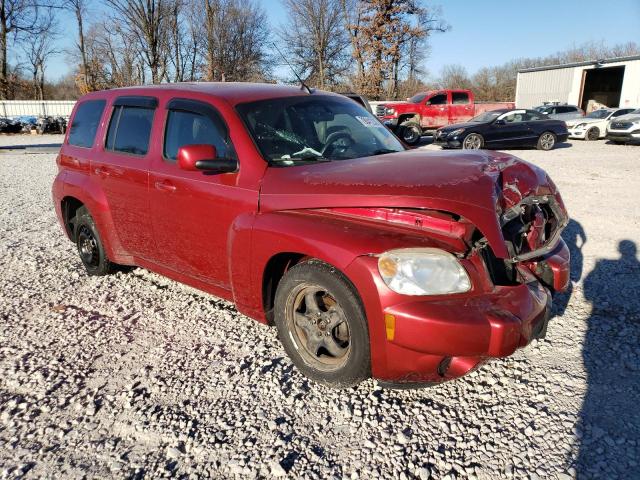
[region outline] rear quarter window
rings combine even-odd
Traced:
[[[106,100],[89,100],[79,103],[70,128],[68,143],[75,146],[86,148],[92,148],[100,120],[106,104]]]

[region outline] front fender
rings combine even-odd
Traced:
[[[383,225],[314,210],[298,210],[265,213],[256,216],[251,230],[245,223],[244,234],[241,230],[235,229],[232,251],[232,270],[231,275],[236,302],[243,313],[264,322],[265,314],[262,302],[262,286],[265,269],[270,259],[276,255],[283,253],[295,253],[304,256],[319,259],[335,267],[348,276],[347,271],[349,265],[359,256],[380,253],[394,248],[415,247],[426,247],[447,248],[446,244],[420,233],[389,225]],[[251,255],[247,255],[247,244],[246,237],[251,234]],[[250,282],[245,284],[246,272],[250,272]],[[358,288],[354,278],[349,280]]]

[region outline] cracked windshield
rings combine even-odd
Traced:
[[[308,96],[281,98],[242,104],[237,108],[263,156],[271,165],[288,166],[305,162],[343,160],[397,152],[405,149],[400,141],[376,118],[352,100],[312,94]]]

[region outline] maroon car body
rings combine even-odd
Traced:
[[[72,218],[83,206],[94,220],[109,261],[120,264],[137,265],[234,302],[240,312],[265,324],[273,321],[274,293],[287,270],[308,259],[318,259],[344,275],[355,289],[365,313],[368,330],[371,376],[391,384],[411,382],[435,383],[461,376],[491,358],[507,356],[545,334],[553,293],[566,289],[569,279],[569,251],[559,235],[568,218],[558,190],[542,169],[499,152],[428,152],[415,150],[328,162],[310,162],[281,169],[266,162],[238,108],[248,102],[313,95],[339,102],[354,102],[322,91],[310,94],[295,87],[254,84],[171,84],[89,93],[77,103],[58,160],[59,171],[53,186],[54,207],[68,237],[78,241]],[[168,162],[162,150],[172,103],[177,99],[201,102],[216,110],[226,124],[238,161],[236,170],[210,174],[196,169],[197,160],[212,154],[201,146],[182,149],[177,162]],[[404,295],[391,290],[381,278],[377,256],[393,249],[429,247],[451,253],[465,270],[472,286],[467,292],[442,295]],[[106,144],[117,108],[130,99],[142,98],[154,108],[148,152],[134,155],[113,152]],[[93,141],[83,148],[69,143],[79,106],[94,99],[105,101]]]

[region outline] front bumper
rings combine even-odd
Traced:
[[[581,139],[585,139],[586,135],[588,129],[582,129],[584,128],[579,129],[575,128],[569,128],[568,130],[568,134],[569,138]]]
[[[494,286],[488,289],[478,287],[475,278],[487,272],[470,271],[469,265],[465,265],[474,283],[474,291],[465,294],[413,297],[393,293],[382,281],[377,271],[377,260],[372,257],[358,257],[345,272],[354,282],[361,295],[368,318],[373,376],[387,385],[418,384],[435,384],[462,376],[477,368],[490,359],[509,356],[535,339],[545,337],[552,301],[551,287],[565,288],[568,282],[569,258],[567,246],[562,241],[558,248],[540,263],[548,265],[552,278],[544,281],[539,281],[527,267],[519,267],[526,282],[511,286]],[[393,316],[395,327],[391,338],[385,327],[385,316]]]
[[[623,131],[609,130],[606,135],[606,139],[615,141],[624,142],[631,142],[640,141],[640,129],[634,129],[636,130],[629,129],[631,130]]]
[[[461,148],[462,144],[462,138],[458,135],[453,136],[449,136],[438,131],[437,131],[434,137],[434,144],[441,146],[445,148]]]

